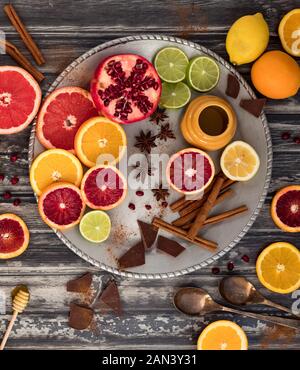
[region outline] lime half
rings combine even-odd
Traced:
[[[187,74],[187,81],[190,86],[194,89],[201,92],[205,92],[210,90],[214,88],[217,84],[219,80],[220,72],[219,67],[215,60],[209,57],[203,56],[199,56],[201,57],[196,57],[191,60],[188,67]]]
[[[191,97],[191,93],[190,89],[185,83],[181,82],[174,84],[173,84],[165,82],[162,85],[162,92],[160,100],[160,106],[173,109],[180,108],[186,105],[189,101]]]
[[[105,241],[108,237],[110,233],[111,227],[111,222],[109,216],[105,212],[101,211],[92,211],[85,214],[81,220],[79,227],[80,232],[83,237],[87,240],[94,243],[99,243]]]
[[[186,70],[188,66],[189,61],[186,55],[183,51],[178,48],[172,47],[167,47],[160,50],[156,55],[154,62],[155,67],[161,79],[167,82],[172,83],[176,83],[181,81],[185,78],[186,74]]]

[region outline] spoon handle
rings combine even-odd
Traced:
[[[275,316],[268,316],[250,312],[238,310],[233,308],[229,307],[222,306],[222,310],[228,312],[234,313],[252,318],[270,322],[274,324],[276,324],[284,326],[298,330],[300,330],[300,320],[294,319],[283,318]]]
[[[277,309],[288,313],[294,316],[299,317],[300,317],[300,314],[297,314],[295,313],[290,309],[286,307],[276,303],[267,299],[266,299],[261,303],[263,304]]]

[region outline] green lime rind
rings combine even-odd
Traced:
[[[187,69],[187,82],[190,87],[197,91],[202,92],[206,92],[212,90],[218,83],[220,76],[220,70],[218,65],[215,60],[209,57],[205,56],[198,56],[200,57],[195,57],[191,60]]]
[[[181,82],[176,83],[176,84],[164,82],[162,85],[162,92],[160,100],[160,106],[164,108],[175,109],[181,108],[185,106],[190,100],[191,96],[191,91],[190,89],[185,83]]]
[[[176,83],[181,81],[185,79],[186,75],[186,71],[189,64],[189,60],[185,53],[181,49],[174,47],[167,47],[160,50],[156,55],[154,61],[154,65],[157,72],[161,79],[166,82],[172,83]]]
[[[111,222],[109,216],[105,212],[96,210],[97,211],[92,211],[85,214],[82,218],[79,227],[80,234],[88,241],[94,243],[100,243],[104,241],[109,237],[111,229]]]

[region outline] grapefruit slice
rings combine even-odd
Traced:
[[[46,224],[54,229],[61,230],[69,229],[79,223],[85,210],[85,205],[79,189],[75,185],[67,183],[60,182],[58,183],[52,184],[44,190],[38,201],[38,206],[41,217]]]
[[[117,168],[107,165],[100,165],[93,167],[87,171],[83,178],[81,185],[82,195],[85,202],[91,209],[108,210],[116,207],[125,199],[127,191],[127,186],[125,178]]]
[[[0,135],[13,134],[21,131],[29,125],[37,114],[41,101],[41,90],[37,82],[28,72],[21,68],[13,66],[0,66]]]
[[[166,178],[172,188],[177,191],[184,194],[190,194],[190,195],[199,193],[205,190],[209,186],[215,175],[215,167],[213,162],[209,155],[200,149],[192,148],[187,148],[176,153],[171,157],[167,165],[166,172]]]
[[[13,214],[2,214],[0,217],[0,259],[8,259],[16,257],[20,255],[27,249],[29,242],[29,231],[26,225],[23,220],[19,217]]]
[[[37,136],[41,144],[46,148],[59,148],[74,152],[74,139],[77,132],[82,123],[92,117],[98,116],[98,112],[94,105],[89,92],[79,87],[62,87],[52,92],[45,100],[38,115],[37,122]]]
[[[271,215],[274,222],[278,227],[284,231],[289,232],[300,232],[300,185],[294,185],[285,187],[276,193],[275,197],[273,198],[271,206]]]

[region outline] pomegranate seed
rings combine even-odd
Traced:
[[[138,190],[137,192],[136,190],[136,195],[139,196],[143,196],[144,194],[144,192],[140,190]]]
[[[15,176],[11,178],[10,181],[12,185],[15,185],[19,182],[19,178],[16,176]]]
[[[234,265],[233,262],[228,262],[227,267],[229,271],[232,271],[234,269]]]
[[[168,202],[164,202],[166,201],[162,202],[162,207],[166,208],[168,206]]]
[[[145,204],[145,208],[148,210],[151,210],[152,208],[152,206],[148,204],[146,206]]]
[[[136,207],[135,206],[133,203],[129,203],[128,208],[132,210],[135,210]]]
[[[243,255],[242,258],[243,261],[247,263],[251,260],[250,259],[248,255]]]
[[[212,269],[212,273],[215,275],[220,273],[220,269],[217,267],[213,267]]]
[[[22,201],[18,198],[17,198],[13,201],[13,205],[15,206],[19,206],[21,202]]]
[[[15,153],[10,156],[10,161],[12,162],[16,162],[18,158],[18,155]]]
[[[7,200],[11,199],[12,196],[10,192],[8,191],[7,191],[3,193],[3,199]]]
[[[282,140],[288,140],[290,137],[290,133],[288,132],[284,132],[284,134],[283,132],[281,136]]]
[[[300,137],[295,137],[293,140],[295,144],[300,144]]]
[[[2,174],[0,174],[0,181],[2,182],[5,178],[6,177]]]

